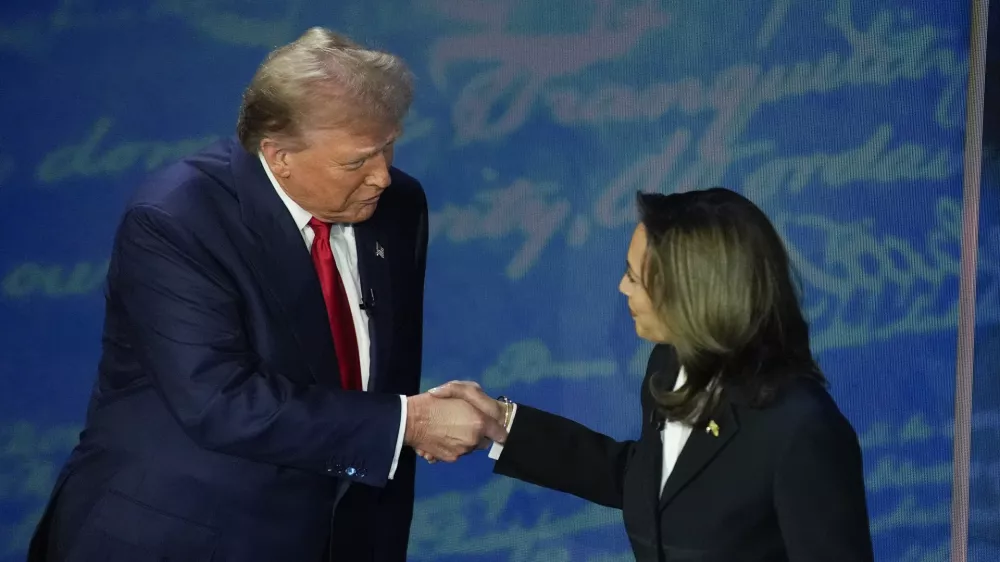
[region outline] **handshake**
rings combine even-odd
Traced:
[[[415,449],[420,456],[431,462],[438,460],[453,462],[463,455],[475,450],[489,447],[491,441],[503,444],[508,436],[504,427],[505,405],[486,395],[476,382],[453,381],[425,393],[407,398],[407,415],[404,439],[404,444]]]

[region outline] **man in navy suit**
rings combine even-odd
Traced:
[[[327,30],[315,28],[268,56],[244,94],[236,139],[221,142],[164,170],[141,188],[127,208],[116,236],[108,275],[102,359],[80,441],[62,471],[30,547],[29,560],[221,562],[404,561],[413,506],[416,448],[448,461],[506,435],[501,426],[466,403],[419,394],[423,296],[428,216],[425,195],[418,181],[392,167],[393,145],[412,98],[410,74],[402,62],[390,54],[369,50]]]

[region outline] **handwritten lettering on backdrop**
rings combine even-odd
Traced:
[[[587,22],[574,31],[516,31],[528,8],[523,1],[419,0],[415,9],[471,31],[437,35],[428,44],[422,86],[450,99],[450,115],[424,114],[418,104],[407,125],[406,143],[422,137],[448,138],[455,148],[503,142],[535,119],[586,132],[624,125],[665,129],[656,146],[635,144],[634,158],[601,185],[589,186],[583,203],[556,180],[530,178],[532,172],[499,162],[482,170],[483,186],[432,210],[431,241],[437,248],[511,238],[520,244],[502,267],[511,284],[523,280],[557,244],[580,250],[602,232],[629,229],[634,221],[632,194],[637,190],[665,191],[718,184],[736,186],[762,204],[782,230],[804,279],[816,351],[850,348],[905,335],[955,329],[961,205],[953,186],[961,175],[961,145],[936,142],[934,135],[908,136],[896,122],[865,122],[862,142],[834,150],[789,152],[761,135],[755,122],[778,107],[811,96],[842,97],[853,88],[891,88],[902,84],[934,92],[936,99],[925,109],[942,132],[956,132],[963,122],[966,54],[954,39],[960,30],[943,28],[909,9],[881,10],[857,18],[848,0],[829,1],[812,8],[786,0],[767,2],[750,51],[709,75],[674,76],[639,86],[613,77],[619,62],[659,38],[683,51],[691,47],[678,23],[692,7],[658,2],[595,1]],[[537,494],[537,489],[495,478],[477,491],[440,493],[418,500],[413,529],[413,557],[425,561],[448,555],[501,555],[518,562],[576,560],[566,538],[621,523],[615,514],[588,505],[567,516],[544,512],[528,521],[506,517],[510,503]],[[144,6],[106,12],[88,3],[62,0],[51,15],[0,24],[0,50],[31,58],[51,52],[61,33],[81,29],[111,31],[125,26],[178,20],[217,42],[260,50],[293,37],[303,25],[301,0],[283,2],[270,16],[245,15],[244,2],[156,0]],[[903,527],[942,528],[948,525],[948,495],[929,503],[915,491],[919,486],[950,487],[950,462],[946,457],[929,463],[904,457],[907,446],[929,444],[942,451],[950,447],[951,425],[917,411],[902,425],[878,422],[861,431],[866,457],[875,459],[867,477],[870,491],[899,490],[893,508],[871,514],[875,536]],[[127,139],[116,133],[114,116],[97,115],[89,127],[30,165],[35,189],[52,190],[71,178],[95,178],[152,170],[229,132],[192,130],[185,139]],[[51,462],[73,444],[77,427],[38,428],[27,421],[3,429],[0,462],[14,468],[0,478],[0,499],[29,506],[22,521],[10,528],[9,553],[22,549],[53,477]],[[477,378],[493,392],[554,380],[600,385],[622,375],[614,358],[558,357],[543,340],[513,340]],[[795,207],[796,198],[851,197],[866,189],[890,198],[908,195],[878,188],[910,181],[941,188],[929,198],[934,219],[919,236],[897,235],[862,213],[847,219]],[[108,262],[103,254],[72,263],[24,262],[2,272],[3,299],[66,298],[98,294]],[[839,35],[829,50],[770,64],[755,61],[797,21],[816,20]],[[980,320],[996,319],[1000,304],[1000,258],[1000,237],[994,228],[981,241]],[[390,15],[351,5],[328,24],[396,26]],[[915,545],[895,554],[895,561],[945,560],[946,535],[937,545]],[[0,148],[0,189],[8,187],[20,164]],[[643,369],[649,345],[638,345],[626,370],[635,375]],[[432,364],[424,386],[453,378],[455,370]],[[589,562],[628,561],[628,553],[588,553]],[[997,431],[996,416],[975,419],[976,431]],[[973,478],[996,478],[996,466],[975,466]],[[459,69],[476,68],[467,78]]]
[[[573,82],[585,70],[616,60],[633,49],[646,34],[668,28],[673,17],[654,3],[633,4],[618,15],[619,26],[608,25],[610,3],[603,3],[587,31],[527,38],[498,29],[440,39],[431,45],[430,72],[439,90],[458,93],[451,117],[456,143],[495,142],[512,134],[539,113],[566,127],[596,128],[619,123],[651,124],[663,119],[706,118],[699,128],[679,126],[665,136],[661,150],[641,156],[598,192],[590,208],[575,212],[570,198],[559,193],[559,186],[521,176],[505,187],[476,193],[471,202],[449,204],[435,214],[431,236],[456,244],[510,236],[523,241],[504,271],[511,280],[521,279],[538,263],[544,251],[561,237],[568,248],[583,247],[594,228],[617,229],[634,224],[633,193],[637,190],[664,191],[731,182],[766,206],[786,238],[806,285],[815,350],[851,347],[906,334],[939,332],[956,327],[961,202],[947,190],[932,200],[934,220],[919,239],[887,233],[864,216],[848,221],[816,213],[784,211],[782,201],[813,189],[845,194],[860,184],[874,191],[879,184],[929,180],[956,185],[961,173],[961,144],[935,144],[932,135],[917,140],[898,135],[894,122],[868,123],[869,134],[861,144],[834,152],[781,154],[769,140],[749,136],[753,119],[763,110],[802,96],[840,93],[858,86],[886,87],[908,81],[915,89],[932,77],[942,83],[931,111],[940,130],[955,130],[964,119],[965,55],[947,40],[955,31],[912,22],[912,12],[879,10],[863,24],[853,18],[851,2],[844,0],[824,4],[824,23],[837,31],[848,48],[770,66],[738,61],[707,79],[691,75],[639,87],[618,83],[578,88]],[[947,457],[926,467],[899,457],[899,447],[926,442],[943,451],[950,447],[951,427],[927,428],[921,414],[915,414],[896,436],[889,424],[876,424],[863,439],[867,455],[878,458],[867,480],[870,491],[903,490],[900,499],[891,511],[872,514],[875,536],[899,528],[947,528],[949,513],[948,495],[927,506],[912,491],[929,485],[945,492],[950,485],[951,467]],[[550,352],[533,341],[510,346],[498,366],[483,371],[482,380],[522,382],[526,372],[556,378],[563,372],[550,366]],[[997,319],[1000,301],[1000,232],[993,228],[981,245],[980,321]],[[755,40],[761,49],[787,25],[791,1],[773,1]],[[916,545],[900,554],[898,560],[940,560],[946,558],[947,542],[931,546]],[[448,69],[477,62],[486,68],[462,85],[451,86]],[[996,477],[997,467],[976,465],[973,478]],[[630,368],[639,373],[648,349],[641,345]],[[614,376],[594,360],[589,371],[596,377]],[[994,424],[980,416],[975,430],[985,431]],[[504,376],[491,376],[504,366]]]

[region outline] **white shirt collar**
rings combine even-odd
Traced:
[[[674,390],[675,391],[679,389],[683,386],[686,381],[686,373],[682,365],[678,373],[675,383]]]
[[[305,210],[290,198],[277,181],[273,175],[262,153],[258,152],[258,156],[267,176],[278,195],[287,208],[300,232],[307,227],[309,222],[313,217],[309,212]]]

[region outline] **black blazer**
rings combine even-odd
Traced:
[[[727,392],[711,417],[718,427],[718,437],[700,427],[694,428],[660,496],[662,444],[647,381],[658,370],[676,375],[679,369],[673,347],[660,345],[651,354],[642,388],[643,429],[639,441],[618,442],[572,421],[519,404],[513,426],[493,472],[575,495],[602,505],[622,509],[626,529],[637,561],[734,562],[869,562],[873,560],[859,443],[855,432],[826,391],[817,383],[803,379],[789,385],[769,407],[757,409],[750,407],[749,400],[735,392]]]

